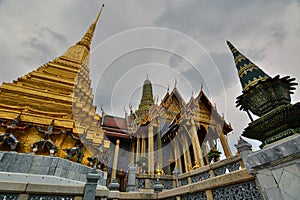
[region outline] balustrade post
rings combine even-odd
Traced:
[[[87,176],[87,182],[85,186],[84,196],[83,200],[95,200],[96,190],[98,181],[100,177],[100,175],[97,171],[95,167]]]

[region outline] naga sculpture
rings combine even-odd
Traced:
[[[83,146],[84,145],[78,142],[77,143],[75,147],[63,149],[63,151],[67,153],[67,155],[66,159],[71,160],[71,158],[76,156],[77,158],[77,162],[80,163],[81,163],[84,156],[83,149],[82,151]]]
[[[44,130],[40,127],[36,127],[37,131],[45,136],[40,140],[41,141],[36,142],[32,145],[33,151],[34,152],[38,151],[39,150],[45,151],[45,150],[49,151],[50,155],[54,155],[54,154],[59,148],[59,147],[55,145],[55,143],[51,140],[51,136],[54,135],[58,135],[66,132],[64,131],[56,131],[56,132],[52,129],[54,129],[54,120],[55,122],[54,118],[48,127],[48,128],[46,131]]]

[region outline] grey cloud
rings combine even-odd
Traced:
[[[231,53],[232,52],[225,53],[221,53],[211,52],[213,53],[209,53],[209,54],[212,58],[221,74],[221,76],[225,85],[225,88],[229,87],[233,84],[237,84],[239,82],[238,77],[237,71],[235,66],[233,57]]]
[[[37,65],[44,63],[58,56],[58,48],[66,45],[67,41],[66,37],[62,34],[53,31],[46,27],[38,28],[40,27],[35,27],[36,31],[34,34],[30,35],[28,39],[24,41],[20,44],[20,48],[23,50],[19,53],[18,57],[27,63],[33,63]]]
[[[276,42],[282,44],[286,38],[287,36],[287,31],[285,29],[283,24],[276,24],[273,26],[273,30],[271,30],[271,35],[274,37],[275,41]]]

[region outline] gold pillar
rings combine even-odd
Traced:
[[[145,139],[143,134],[141,140],[142,140],[141,143],[142,143],[141,148],[141,157],[145,157],[146,148],[145,143]]]
[[[149,174],[153,174],[154,170],[154,143],[153,130],[153,126],[149,124],[148,127],[148,172]]]
[[[198,138],[196,126],[194,120],[191,120],[192,130],[192,134],[193,138],[192,139],[192,143],[195,155],[195,159],[198,165],[200,165],[200,167],[204,166],[203,157],[201,148],[200,143]],[[196,153],[195,151],[196,149]]]
[[[130,158],[129,163],[134,162],[134,156],[136,143],[134,142],[131,143],[131,147]]]
[[[222,147],[224,151],[226,158],[231,157],[232,155],[232,153],[230,147],[229,147],[227,139],[223,132],[224,131],[218,131],[219,133],[219,135]]]
[[[169,156],[170,154],[168,161],[168,175],[172,175],[171,166],[172,161],[173,163],[173,156],[171,148],[170,151]]]
[[[136,163],[139,159],[140,153],[140,139],[141,138],[137,137],[136,151]]]
[[[120,140],[118,139],[117,138],[116,143],[114,154],[114,157],[112,171],[111,181],[113,180],[116,175],[116,173],[118,162],[118,156],[119,150]]]
[[[157,139],[158,155],[158,159],[159,169],[162,169],[164,164],[163,161],[163,156],[162,147],[161,134],[160,127],[160,123],[158,120],[157,132],[158,130],[157,135]]]
[[[196,162],[198,166],[199,162],[199,160],[200,160],[197,155],[198,149],[196,145],[195,146],[195,141],[194,141],[195,139],[193,134],[189,134],[191,138],[191,142],[192,142],[191,144],[193,148],[195,162]],[[184,127],[187,133],[189,133],[189,132],[185,126]],[[194,164],[194,163],[191,163],[192,167]],[[192,130],[191,132],[193,132]]]
[[[171,166],[171,164],[173,160],[169,159],[168,162],[168,175],[172,175]]]
[[[186,137],[184,136],[182,137],[183,143],[183,150],[184,154],[185,168],[185,172],[191,171],[190,170],[193,166],[191,159],[190,153],[189,150],[189,145]]]

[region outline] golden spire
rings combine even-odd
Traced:
[[[82,45],[86,47],[87,47],[88,50],[90,50],[90,46],[94,33],[96,26],[96,25],[101,14],[104,6],[104,4],[102,4],[102,6],[95,20],[90,26],[88,30],[82,39],[76,44]]]

